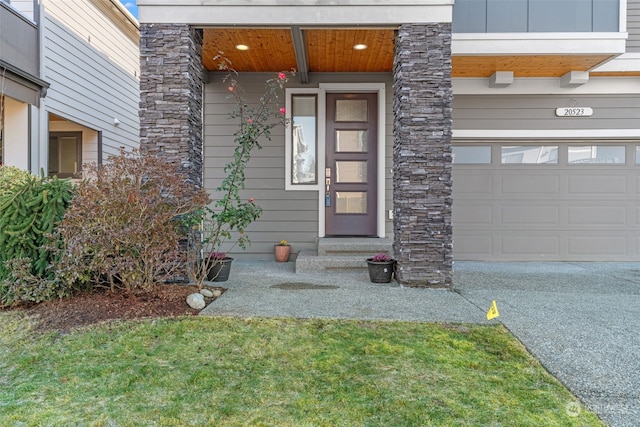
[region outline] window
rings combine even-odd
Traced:
[[[82,132],[51,132],[49,135],[49,176],[57,176],[61,178],[66,177],[76,177],[81,170],[82,160]]]
[[[593,145],[591,146],[568,146],[568,164],[625,164],[625,146],[615,146]]]
[[[503,146],[501,149],[501,164],[558,164],[558,146]]]
[[[307,184],[317,184],[317,95],[304,95],[293,95],[291,98],[292,109],[291,138],[291,183],[294,185]]]
[[[452,146],[453,162],[455,164],[491,164],[491,146]]]

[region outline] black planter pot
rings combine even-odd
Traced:
[[[368,269],[369,275],[371,282],[376,283],[388,283],[391,281],[395,266],[395,260],[382,262],[371,261],[371,259],[367,259]]]
[[[228,281],[231,265],[232,260],[233,262],[233,258],[227,257],[223,259],[215,262],[209,269],[207,276],[207,280],[215,282]]]

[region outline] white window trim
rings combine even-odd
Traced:
[[[325,138],[326,116],[320,113],[326,111],[326,95],[324,90],[316,88],[311,89],[307,88],[290,88],[286,90],[285,112],[288,122],[292,123],[292,96],[302,94],[317,96],[317,109],[316,113],[317,117],[316,165],[317,171],[317,183],[313,184],[293,184],[291,178],[292,156],[292,133],[289,126],[285,133],[285,191],[320,191],[324,182],[324,168]]]

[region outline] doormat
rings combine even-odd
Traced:
[[[310,289],[312,290],[317,289],[338,289],[340,286],[330,285],[325,285],[315,284],[300,282],[290,282],[286,283],[278,284],[270,286],[272,288],[288,290],[301,290]]]

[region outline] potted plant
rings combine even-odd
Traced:
[[[231,265],[232,260],[233,262],[233,258],[229,257],[223,252],[212,252],[209,256],[209,267],[207,273],[207,280],[215,282],[228,281]]]
[[[290,255],[291,251],[291,247],[286,240],[281,240],[279,244],[274,245],[274,250],[275,260],[278,262],[288,262]]]
[[[395,266],[396,261],[392,257],[385,253],[379,253],[367,259],[368,271],[371,282],[376,283],[388,283],[391,281]]]

